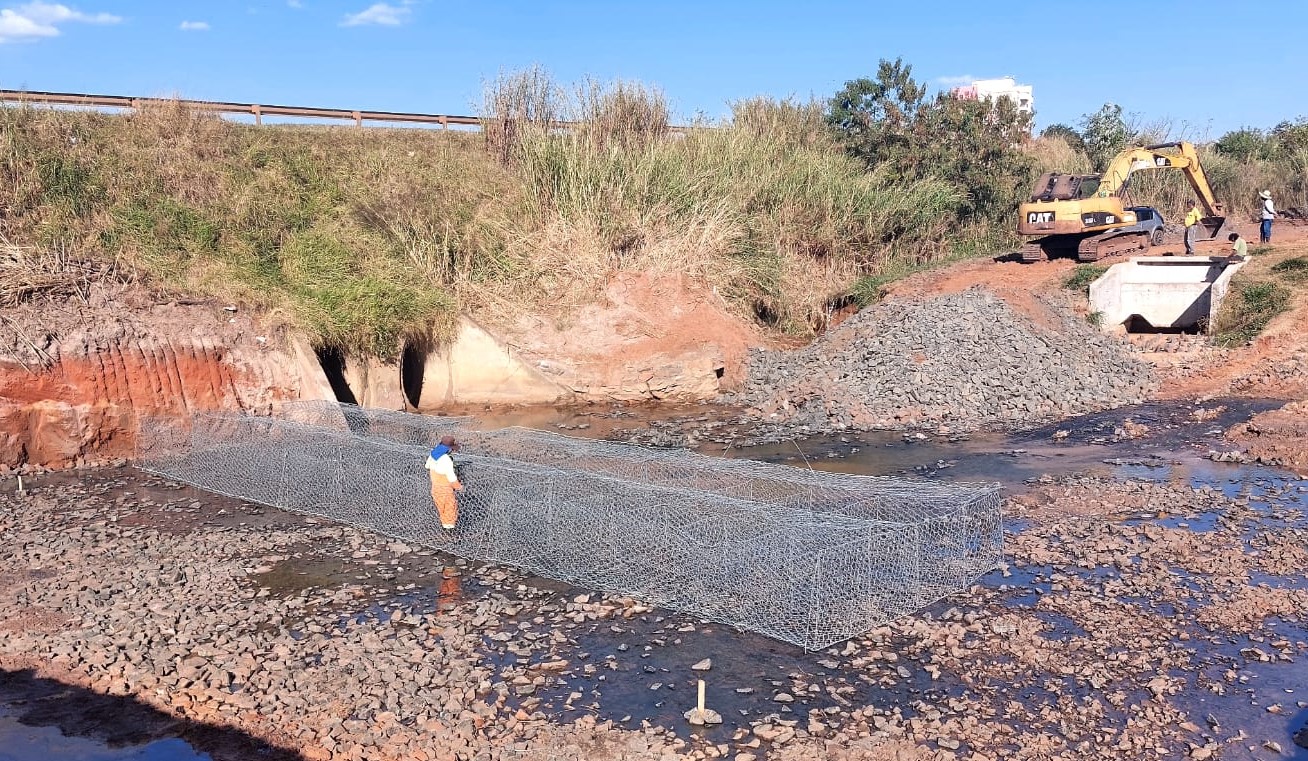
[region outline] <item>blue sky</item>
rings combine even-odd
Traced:
[[[1011,76],[1033,85],[1038,125],[1071,122],[1110,100],[1147,122],[1165,120],[1188,137],[1203,139],[1243,125],[1266,126],[1308,114],[1308,43],[1308,2],[1268,0],[1255,4],[1193,0],[1189,2],[992,2],[925,0],[910,3],[804,2],[474,2],[467,0],[243,0],[223,1],[71,0],[61,3],[0,1],[0,88],[134,95],[163,95],[272,104],[464,114],[474,111],[483,81],[502,71],[540,64],[565,83],[585,77],[637,79],[661,87],[678,115],[723,116],[731,101],[754,95],[827,97],[849,79],[875,73],[878,59],[903,56],[919,79],[939,88],[968,77]]]

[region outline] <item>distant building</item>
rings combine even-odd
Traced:
[[[953,88],[950,94],[962,99],[978,100],[982,99],[995,100],[1002,96],[1008,96],[1019,111],[1030,113],[1034,111],[1032,85],[1019,85],[1013,77],[1006,77],[994,79],[975,80],[970,85]]]

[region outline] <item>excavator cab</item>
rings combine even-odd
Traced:
[[[1036,182],[1030,198],[1030,202],[1045,202],[1084,199],[1094,197],[1102,179],[1100,175],[1075,175],[1059,173],[1046,173]]]

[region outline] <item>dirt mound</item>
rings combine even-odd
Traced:
[[[804,431],[889,428],[948,425],[953,431],[992,427],[1025,427],[1042,421],[1144,401],[1153,384],[1150,368],[1132,357],[1129,348],[1072,315],[1054,294],[1041,298],[1059,324],[1053,329],[1037,324],[988,290],[978,288],[944,296],[897,300],[866,309],[814,343],[794,352],[757,352],[751,359],[749,379],[739,399],[766,417]]]
[[[1302,470],[1308,468],[1308,401],[1298,401],[1278,409],[1260,413],[1247,422],[1231,428],[1226,435],[1233,441],[1246,446],[1249,456],[1265,463],[1278,463],[1284,466]]]

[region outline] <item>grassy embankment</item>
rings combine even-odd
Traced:
[[[776,329],[802,334],[820,328],[826,311],[862,277],[903,272],[964,251],[991,232],[983,224],[960,231],[953,215],[963,192],[943,179],[892,184],[854,162],[832,141],[819,106],[759,101],[740,104],[729,123],[670,135],[663,97],[638,86],[590,87],[570,97],[521,77],[499,82],[488,91],[486,135],[418,130],[244,126],[174,107],[149,109],[127,116],[15,108],[0,110],[0,235],[26,263],[0,272],[0,288],[14,301],[35,291],[15,274],[40,270],[54,283],[72,262],[177,292],[212,296],[278,311],[325,346],[389,356],[405,333],[447,336],[460,309],[502,317],[528,311],[557,316],[602,291],[603,283],[620,269],[685,272],[716,288],[741,315],[762,316]],[[557,117],[580,119],[583,127],[563,133],[539,125]]]
[[[1308,301],[1308,257],[1303,247],[1304,246],[1273,247],[1269,253],[1256,256],[1232,279],[1231,288],[1221,307],[1212,331],[1214,343],[1220,346],[1239,346],[1259,336],[1274,318]]]

